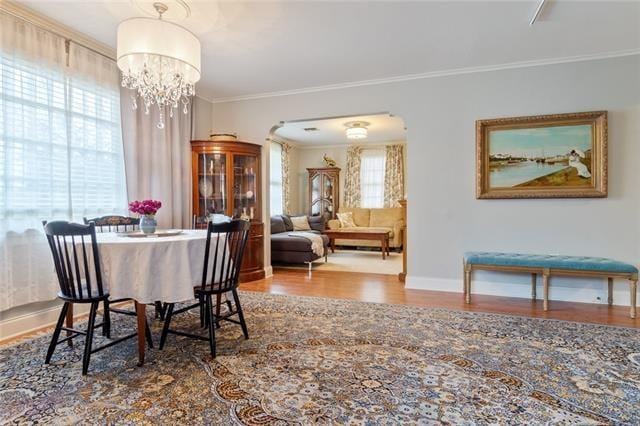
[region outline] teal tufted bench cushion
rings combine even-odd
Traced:
[[[467,252],[463,254],[465,264],[476,265],[511,266],[554,269],[609,272],[614,273],[638,273],[638,268],[630,264],[605,258],[577,256],[524,254],[512,253],[486,252]]]

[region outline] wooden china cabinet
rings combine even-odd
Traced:
[[[341,169],[336,167],[328,167],[324,168],[307,168],[308,172],[309,200],[309,215],[323,215],[329,219],[335,219],[338,212],[340,196],[339,191],[339,174]]]
[[[195,140],[191,142],[193,186],[193,214],[195,218],[195,227],[206,228],[206,221],[201,219],[213,214],[221,214],[235,218],[248,219],[251,223],[248,243],[244,255],[240,276],[241,283],[265,278],[263,249],[264,237],[261,204],[261,145],[236,141],[211,141]]]

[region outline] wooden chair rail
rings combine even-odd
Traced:
[[[590,270],[568,269],[548,268],[511,265],[507,266],[483,264],[470,264],[463,262],[464,272],[463,291],[467,305],[471,302],[471,278],[473,270],[480,270],[500,272],[527,273],[531,273],[531,296],[532,300],[536,300],[536,293],[537,275],[540,274],[543,278],[543,307],[546,312],[548,309],[548,301],[550,281],[550,276],[563,276],[596,278],[607,278],[608,290],[608,303],[611,307],[613,303],[613,278],[620,278],[629,280],[630,292],[630,318],[636,318],[636,301],[638,273],[609,272],[602,270]]]

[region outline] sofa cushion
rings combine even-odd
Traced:
[[[326,229],[326,217],[322,215],[315,215],[313,216],[308,216],[308,221],[310,226],[312,230],[322,232]]]
[[[286,231],[293,231],[293,224],[289,216],[285,215],[281,215],[283,222],[284,222]]]
[[[365,227],[370,226],[370,209],[366,208],[341,208],[339,212],[344,213],[352,212],[354,222],[356,226],[361,226]]]
[[[271,233],[274,234],[286,232],[286,228],[283,219],[280,215],[276,215],[271,217]]]
[[[271,251],[311,251],[311,242],[305,238],[290,236],[288,232],[277,234],[271,234]],[[325,247],[328,245],[329,239],[326,235],[321,235]],[[308,231],[312,232],[316,233],[316,231]]]
[[[397,207],[395,208],[378,208],[370,210],[370,217],[369,226],[374,227],[389,227],[393,228],[395,224],[399,221],[403,220],[403,212],[402,208]]]

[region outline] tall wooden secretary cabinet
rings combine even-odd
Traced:
[[[252,143],[232,141],[209,141],[195,140],[191,142],[192,160],[192,182],[193,194],[192,211],[195,227],[206,228],[206,218],[213,214],[222,214],[227,216],[249,220],[251,224],[249,237],[241,269],[240,280],[244,282],[264,278],[264,239],[261,203],[261,146]]]
[[[339,189],[339,178],[340,168],[334,167],[327,167],[323,168],[307,168],[308,172],[309,200],[309,215],[323,215],[330,219],[335,219],[337,212],[338,214],[340,196]]]

